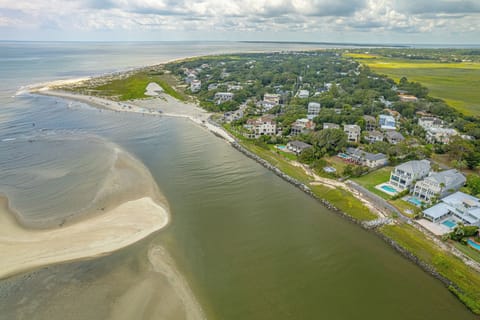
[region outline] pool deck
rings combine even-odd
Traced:
[[[438,236],[451,232],[452,230],[450,229],[446,226],[440,223],[434,223],[428,220],[424,219],[421,219],[417,220],[417,224],[418,223],[434,234]]]
[[[402,190],[399,190],[395,187],[391,185],[387,182],[385,182],[380,184],[374,187],[376,188],[376,189],[381,191],[391,196],[393,196],[400,192]],[[381,188],[383,187],[381,186],[387,186],[397,191],[394,192],[391,192]]]

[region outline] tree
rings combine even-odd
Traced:
[[[327,154],[332,155],[337,153],[347,146],[347,136],[342,130],[338,129],[326,129],[315,133],[312,138],[312,142],[316,148],[316,149],[320,151],[322,155]]]
[[[467,177],[467,186],[472,195],[476,195],[480,194],[480,176],[475,174],[472,174]]]

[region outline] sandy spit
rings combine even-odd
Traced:
[[[139,199],[125,202],[101,215],[96,216],[59,229],[47,230],[28,230],[18,224],[9,210],[6,198],[0,198],[0,279],[35,268],[55,263],[71,261],[94,257],[109,253],[129,245],[142,239],[167,225],[169,218],[168,211],[149,197],[144,197]]]

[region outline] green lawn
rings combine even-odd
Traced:
[[[417,61],[379,57],[373,58],[356,58],[358,61],[367,65],[374,71],[380,74],[385,74],[397,81],[404,76],[411,80],[419,82],[428,88],[431,96],[443,99],[448,104],[463,113],[469,115],[480,115],[480,85],[480,63],[448,63]]]
[[[370,211],[361,201],[357,199],[349,192],[339,188],[333,189],[320,185],[311,185],[310,188],[319,198],[323,198],[331,203],[336,207],[347,214],[358,220],[363,221],[373,220],[378,218],[375,214]]]
[[[387,200],[391,198],[388,194],[376,189],[375,186],[383,182],[389,181],[392,167],[384,167],[370,173],[360,177],[351,179],[353,181],[361,185],[373,193],[374,193]]]
[[[421,209],[412,204],[401,199],[397,199],[395,200],[389,200],[388,202],[394,206],[400,211],[404,214],[412,218],[414,216],[415,212],[422,210]],[[408,210],[412,211],[410,212],[412,213],[407,213]]]
[[[459,250],[474,260],[480,263],[480,251],[477,250],[467,245],[464,245],[456,241],[452,241],[453,245]]]
[[[397,225],[387,225],[380,228],[381,232],[398,243],[403,247],[423,261],[435,268],[438,273],[450,280],[458,286],[460,290],[457,290],[452,287],[448,288],[468,307],[477,314],[480,314],[480,274],[466,265],[458,258],[451,254],[441,249],[433,243],[421,232],[411,226],[402,223]]]

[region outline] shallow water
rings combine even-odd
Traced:
[[[44,142],[35,147],[27,140],[49,132],[60,138],[94,136],[119,145],[142,161],[151,172],[170,205],[172,221],[167,228],[134,245],[107,256],[85,261],[52,266],[0,282],[0,319],[105,319],[126,312],[139,319],[187,319],[183,308],[168,300],[174,289],[166,276],[156,272],[148,257],[148,251],[160,245],[169,252],[178,270],[187,281],[209,319],[475,319],[464,306],[437,281],[400,256],[380,239],[328,211],[312,199],[232,148],[223,141],[186,120],[100,111],[78,103],[69,103],[56,98],[29,96],[10,98],[4,96],[0,113],[0,172],[9,174],[0,178],[0,192],[10,193],[20,211],[39,218],[62,213],[62,208],[81,206],[83,201],[92,196],[90,192],[78,192],[85,184],[71,185],[72,181],[91,183],[104,168],[102,159],[108,159],[107,148],[81,140],[78,145],[62,142],[58,148]],[[60,186],[72,186],[74,191],[62,193]],[[59,183],[39,183],[46,177]],[[44,198],[45,208],[35,204]],[[169,305],[173,308],[171,313],[163,314]]]

